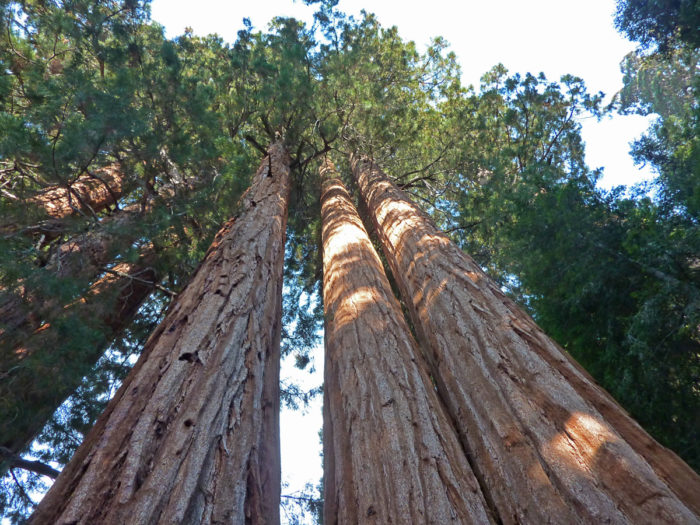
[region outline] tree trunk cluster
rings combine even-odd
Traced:
[[[657,443],[502,291],[474,262],[434,226],[431,220],[367,157],[350,156],[354,184],[407,310],[406,318],[349,193],[328,159],[321,166],[323,293],[325,323],[324,450],[324,524],[367,523],[700,523],[700,478],[674,454]],[[240,206],[240,214],[221,229],[197,272],[148,341],[138,363],[32,517],[31,523],[236,523],[271,524],[279,523],[279,365],[282,284],[290,161],[282,143],[272,144]]]
[[[351,157],[354,178],[420,340],[437,389],[457,433],[500,523],[695,523],[700,511],[700,478],[674,454],[658,444],[617,405],[557,344],[547,337],[524,311],[515,305],[473,261],[433,225],[432,221],[367,158]]]
[[[431,383],[430,378],[376,253],[348,194],[340,180],[333,177],[332,168],[326,164],[322,194],[323,294],[325,314],[324,427],[325,496],[324,523],[490,523],[492,518],[483,494]]]

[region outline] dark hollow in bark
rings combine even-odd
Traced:
[[[282,276],[289,179],[289,158],[282,144],[274,144],[260,166],[250,189],[242,197],[240,217],[222,227],[194,278],[173,303],[164,320],[149,338],[141,357],[84,442],[33,515],[29,523],[74,524],[236,523],[273,524],[279,523],[279,355]]]
[[[674,454],[657,443],[551,339],[465,254],[433,225],[432,221],[368,159],[353,157],[351,161],[362,199],[367,206],[385,254],[428,357],[438,389],[464,444],[504,523],[697,523],[700,504],[700,478]]]
[[[490,512],[454,431],[435,393],[423,362],[376,254],[346,191],[339,179],[325,180],[322,195],[323,288],[325,315],[324,453],[324,521],[327,525],[365,523],[491,523]],[[327,164],[321,173],[333,173]]]

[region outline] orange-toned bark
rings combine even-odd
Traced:
[[[14,344],[18,339],[17,334],[4,344],[1,350],[0,375],[3,379],[0,383],[0,445],[18,455],[29,445],[63,401],[79,386],[82,376],[94,365],[104,352],[107,344],[130,323],[140,306],[151,293],[157,281],[157,276],[150,264],[155,255],[149,251],[136,263],[120,263],[113,267],[92,285],[85,296],[64,309],[66,314],[88,319],[91,326],[103,334],[92,341],[87,350],[77,351],[65,342],[66,333],[46,322],[25,336],[18,344]]]
[[[484,486],[494,502],[502,523],[699,523],[700,478],[673,453],[658,444],[611,399],[567,354],[538,328],[532,319],[503,294],[497,285],[465,254],[433,225],[432,221],[370,161],[356,157],[351,160],[356,179],[385,254],[427,355],[437,387]]]
[[[29,204],[41,207],[48,216],[54,219],[61,219],[80,212],[90,213],[99,211],[111,205],[116,204],[123,192],[123,175],[118,166],[112,165],[95,171],[95,173],[82,175],[69,185],[50,188],[29,199]]]
[[[331,525],[338,523],[491,523],[491,514],[459,441],[436,395],[423,362],[376,254],[346,191],[339,179],[325,180],[322,196],[323,287],[325,319],[324,450],[324,523]]]
[[[279,359],[282,277],[289,178],[289,157],[281,144],[274,144],[257,173],[251,187],[242,198],[239,217],[223,226],[193,279],[172,304],[168,314],[147,342],[141,357],[84,442],[32,516],[30,523],[53,524],[260,523],[279,523]]]
[[[110,262],[112,239],[103,228],[81,234],[55,247],[54,251],[44,269],[55,277],[89,281],[99,275],[102,267]],[[13,290],[0,290],[0,352],[11,343],[7,339],[16,340],[34,331],[42,321],[43,313],[52,309],[52,301],[37,294],[28,292],[25,285],[21,284]],[[103,219],[108,222],[120,221],[124,219],[124,213]]]

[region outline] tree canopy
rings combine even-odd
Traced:
[[[19,327],[0,319],[0,378],[21,392],[26,373],[49,390],[61,373],[82,384],[46,425],[33,452],[41,461],[64,464],[134,361],[146,336],[162,317],[171,297],[187,283],[219,227],[237,214],[236,203],[268,144],[282,136],[292,157],[292,179],[285,268],[283,352],[295,354],[303,367],[310,347],[318,341],[322,321],[318,160],[330,152],[351,188],[347,155],[358,150],[371,156],[458,242],[657,439],[700,469],[700,294],[698,212],[700,206],[697,62],[697,8],[677,2],[661,16],[655,3],[619,2],[617,26],[647,47],[656,42],[663,51],[632,53],[623,62],[625,85],[614,107],[602,107],[602,94],[589,94],[583,80],[569,74],[554,82],[543,75],[511,74],[500,64],[484,75],[478,92],[461,84],[456,57],[439,37],[424,52],[366,12],[358,20],[337,10],[334,2],[320,2],[312,28],[292,18],[277,18],[262,32],[247,24],[232,44],[217,36],[165,38],[163,28],[149,19],[148,1],[23,1],[3,2],[0,51],[0,306],[12,300],[23,314]],[[600,174],[587,167],[578,119],[614,110],[659,114],[657,122],[633,148],[635,160],[652,165],[659,175],[650,188],[602,190],[595,186]],[[96,307],[80,307],[97,282],[121,263],[142,263],[146,256],[155,288],[132,323],[116,334]],[[74,201],[71,214],[56,220],[35,199],[54,187],[70,190],[82,176],[105,185],[102,172],[117,169],[123,179],[121,196],[101,210]],[[56,271],[57,254],[85,235],[110,239],[96,269],[67,274]],[[36,473],[16,479],[15,469],[3,478],[0,506],[16,520],[31,510],[29,493],[43,484]],[[12,437],[13,423],[32,407],[0,401],[1,445]],[[54,334],[50,352],[17,352],[41,329]],[[118,300],[119,290],[111,290],[94,301],[107,316]],[[294,385],[283,386],[283,397],[292,405],[309,395]],[[87,358],[96,347],[109,349],[99,361]],[[79,265],[85,266],[90,254],[78,251]]]

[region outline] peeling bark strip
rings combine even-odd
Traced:
[[[517,306],[501,292],[496,284],[466,255],[433,225],[432,221],[370,161],[352,157],[353,172],[419,336],[425,346],[438,389],[460,435],[464,447],[473,458],[476,471],[496,505],[502,523],[699,523],[700,478],[674,454],[659,445],[645,432]]]
[[[279,524],[279,353],[282,276],[289,178],[289,157],[281,144],[274,144],[262,163],[249,190],[242,197],[240,217],[222,228],[189,285],[175,300],[166,317],[150,337],[138,362],[69,464],[39,506],[30,522],[45,524],[85,524],[228,523]]]
[[[323,287],[325,313],[324,460],[324,524],[388,523],[491,523],[491,516],[466,457],[433,389],[424,364],[375,252],[347,193],[341,182],[332,178],[325,181],[322,195]],[[327,164],[321,174],[333,173]]]
[[[29,202],[42,208],[51,218],[60,219],[70,216],[81,210],[88,213],[100,211],[110,205],[115,204],[122,194],[123,176],[117,165],[112,165],[98,170],[93,174],[82,175],[74,182],[65,187],[53,187],[31,198]]]
[[[88,346],[91,350],[78,352],[64,345],[61,332],[47,322],[40,327],[34,324],[29,328],[33,329],[21,339],[17,333],[11,341],[0,341],[0,411],[0,445],[16,455],[22,453],[39,433],[54,412],[79,385],[81,376],[102,356],[109,341],[118,335],[130,323],[140,306],[153,291],[157,276],[150,263],[154,257],[153,251],[148,251],[138,263],[119,263],[92,285],[86,295],[67,308],[70,314],[77,312],[81,317],[95,320],[101,327],[106,326],[108,333],[106,337],[97,339]],[[0,462],[0,474],[4,473],[9,465],[5,462]],[[54,359],[46,359],[47,353],[51,353]],[[22,343],[14,344],[19,338]]]

